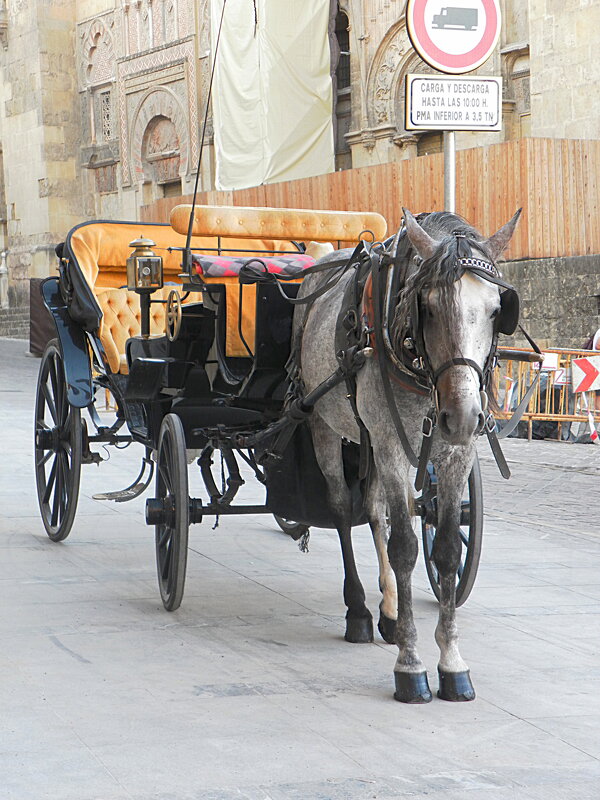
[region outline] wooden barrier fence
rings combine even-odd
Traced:
[[[600,140],[537,139],[514,140],[482,148],[457,151],[457,211],[488,236],[509,219],[518,207],[523,207],[523,216],[505,256],[510,260],[515,259],[586,255],[600,252]],[[200,193],[198,202],[202,204],[235,205],[287,208],[307,208],[379,212],[386,218],[390,234],[399,227],[403,205],[414,212],[441,210],[443,201],[443,155],[435,154],[375,166],[352,169],[294,181],[270,184],[228,192],[212,191]],[[191,196],[162,199],[142,208],[142,220],[168,223],[170,208],[181,202],[191,202]]]
[[[572,392],[572,361],[577,358],[589,357],[595,351],[568,349],[549,349],[544,351],[545,357],[540,380],[521,420],[527,424],[527,431],[529,440],[533,435],[534,422],[557,422],[557,438],[560,438],[566,423],[582,423],[589,427],[588,408],[596,425],[600,422],[600,398],[600,394],[593,391],[578,393]],[[518,361],[500,361],[494,372],[494,391],[500,411],[495,412],[496,419],[508,420],[532,383],[538,370],[537,364]]]

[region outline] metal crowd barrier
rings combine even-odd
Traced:
[[[586,383],[593,387],[593,367],[589,369],[590,377],[582,384],[580,370],[576,371],[578,384],[573,387],[573,360],[583,358],[587,360],[596,356],[600,360],[600,354],[595,351],[571,349],[553,349],[545,350],[540,379],[521,421],[527,423],[527,439],[533,439],[535,422],[556,422],[556,439],[563,439],[572,429],[570,423],[580,423],[577,436],[585,428],[589,431],[592,441],[599,441],[594,425],[600,421],[600,393],[592,388],[588,391],[573,391]],[[512,413],[528,390],[540,368],[538,364],[521,360],[519,356],[525,358],[533,356],[533,351],[524,349],[515,351],[503,350],[494,372],[494,388],[498,411],[494,414],[499,421],[510,419]],[[510,358],[509,353],[514,353],[515,358]]]

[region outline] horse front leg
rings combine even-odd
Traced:
[[[395,700],[408,703],[426,703],[432,699],[425,668],[417,652],[417,634],[413,616],[411,579],[418,554],[418,541],[413,529],[407,503],[390,502],[391,528],[388,550],[389,560],[396,577],[398,604],[398,614],[395,635],[395,639],[399,652],[394,669],[395,685]]]
[[[470,459],[462,464],[452,463],[435,465],[438,476],[438,516],[435,539],[432,550],[432,558],[439,573],[440,587],[439,617],[435,633],[436,641],[440,649],[440,659],[438,665],[439,683],[438,698],[451,701],[469,701],[475,699],[475,692],[471,681],[469,668],[460,655],[458,643],[458,630],[456,622],[456,578],[462,551],[460,532],[461,500],[467,480],[470,467]]]
[[[346,621],[345,640],[352,643],[373,643],[373,621],[372,616],[366,605],[365,592],[358,574],[353,550],[351,521],[352,509],[351,494],[344,476],[342,453],[342,439],[320,418],[314,414],[310,423],[317,460],[326,481],[328,495],[340,541],[344,571],[343,597],[347,608]]]

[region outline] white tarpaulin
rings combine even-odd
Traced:
[[[216,162],[216,184],[218,189],[229,190],[326,173],[334,170],[334,153],[332,115],[332,89],[328,32],[330,0],[227,0],[217,59],[212,98]],[[214,53],[224,0],[211,0],[212,49]]]

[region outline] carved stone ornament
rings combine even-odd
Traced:
[[[105,24],[105,20],[95,19],[87,29],[82,29],[80,34],[82,42],[81,59],[79,66],[80,80],[83,85],[96,85],[113,81],[115,77],[115,54],[112,36]]]
[[[400,19],[390,30],[382,42],[373,60],[368,81],[367,101],[370,106],[368,110],[369,123],[374,127],[382,125],[392,124],[394,119],[394,98],[399,64],[409,47],[404,15]]]

